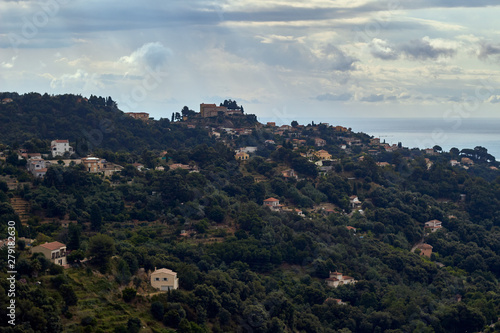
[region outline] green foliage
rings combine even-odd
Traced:
[[[98,267],[102,271],[106,271],[109,260],[114,253],[115,249],[114,240],[110,236],[101,234],[97,234],[89,239],[89,243],[88,254],[92,259],[92,263]]]
[[[122,297],[125,302],[130,302],[135,298],[137,293],[136,289],[132,288],[124,288],[122,292]]]

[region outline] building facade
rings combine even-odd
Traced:
[[[177,273],[169,269],[164,268],[158,269],[155,268],[155,271],[151,275],[151,284],[153,287],[162,291],[165,291],[178,289],[179,280],[177,277]]]
[[[66,254],[66,245],[59,242],[50,242],[52,243],[47,243],[36,246],[31,249],[31,253],[41,253],[49,260],[58,265],[63,266],[67,264]]]
[[[53,157],[59,156],[63,156],[67,151],[70,154],[74,153],[73,152],[73,148],[69,145],[69,141],[67,140],[55,140],[51,141],[51,152]]]

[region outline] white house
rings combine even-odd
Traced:
[[[330,277],[326,279],[326,282],[329,287],[333,287],[335,288],[339,286],[340,285],[354,284],[357,282],[354,278],[347,276],[342,275],[342,273],[338,272],[330,272],[329,276]]]
[[[59,156],[63,156],[66,152],[72,153],[73,152],[73,148],[69,145],[69,141],[67,140],[53,140],[51,143],[51,152],[53,157]]]
[[[442,222],[434,219],[435,220],[433,220],[426,222],[425,223],[424,229],[427,231],[434,232],[442,228]]]
[[[38,178],[43,178],[47,172],[47,168],[51,165],[51,162],[40,158],[32,158],[28,159],[26,167],[27,167],[28,171]]]

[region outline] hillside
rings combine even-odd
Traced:
[[[156,121],[144,121],[131,118],[117,108],[116,104],[110,97],[106,98],[92,96],[88,99],[75,95],[62,95],[52,96],[35,93],[20,95],[13,93],[0,93],[0,99],[11,98],[12,102],[0,105],[0,141],[5,144],[12,145],[21,145],[33,139],[49,141],[56,139],[67,139],[74,145],[78,155],[83,156],[96,149],[107,149],[115,151],[142,151],[146,149],[158,149],[190,147],[203,143],[209,144],[213,142],[206,134],[206,130],[198,128],[188,128],[179,122],[172,122],[168,119],[163,118]],[[34,142],[34,144],[47,147],[47,143]]]
[[[218,138],[184,124],[166,122],[165,136],[158,126],[126,117],[113,106],[98,108],[77,104],[70,119],[82,119],[77,110],[86,110],[87,125],[109,115],[118,128],[109,135],[129,133],[130,140],[123,142],[120,134],[113,137],[122,151],[116,154],[105,142],[95,152],[98,156],[122,165],[122,171],[109,175],[91,173],[80,164],[52,164],[42,180],[27,172],[23,161],[9,144],[70,136],[70,130],[54,127],[46,134],[21,120],[14,121],[20,132],[2,133],[3,156],[0,160],[0,221],[15,220],[18,237],[16,252],[16,283],[17,325],[9,328],[7,312],[9,286],[5,269],[0,274],[0,309],[2,332],[338,332],[495,332],[500,330],[500,215],[500,172],[492,163],[474,157],[471,152],[426,152],[386,146],[367,135],[332,126],[259,127],[246,134],[221,132]],[[29,239],[35,240],[33,245],[56,241],[66,244],[69,252],[67,269],[52,263],[40,254],[29,254]],[[152,288],[149,274],[157,268],[168,268],[178,273],[179,289],[161,292]],[[150,126],[160,132],[152,145],[141,148],[130,142],[145,142],[151,133]],[[248,159],[236,160],[234,148],[248,149]],[[0,261],[6,268],[8,248],[1,248]],[[25,102],[7,107],[26,111]],[[169,133],[179,135],[181,126],[186,139],[172,138]],[[354,284],[340,284],[338,274]],[[136,137],[139,127],[150,134]],[[6,239],[8,228],[3,228],[0,239]],[[450,165],[450,160],[461,160],[464,164]],[[33,97],[59,100],[65,97]],[[168,148],[165,156],[158,152]],[[141,163],[150,167],[136,168]]]

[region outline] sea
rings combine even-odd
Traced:
[[[343,118],[325,119],[314,123],[318,124],[321,122],[336,126],[340,125],[349,128],[354,132],[363,132],[371,136],[378,137],[383,142],[394,144],[401,142],[404,147],[425,149],[439,145],[445,152],[454,147],[460,150],[466,148],[472,149],[477,146],[485,147],[491,155],[500,161],[500,118],[454,118],[450,119],[436,118],[354,118]],[[303,122],[297,118],[299,123],[307,125],[311,120]]]

